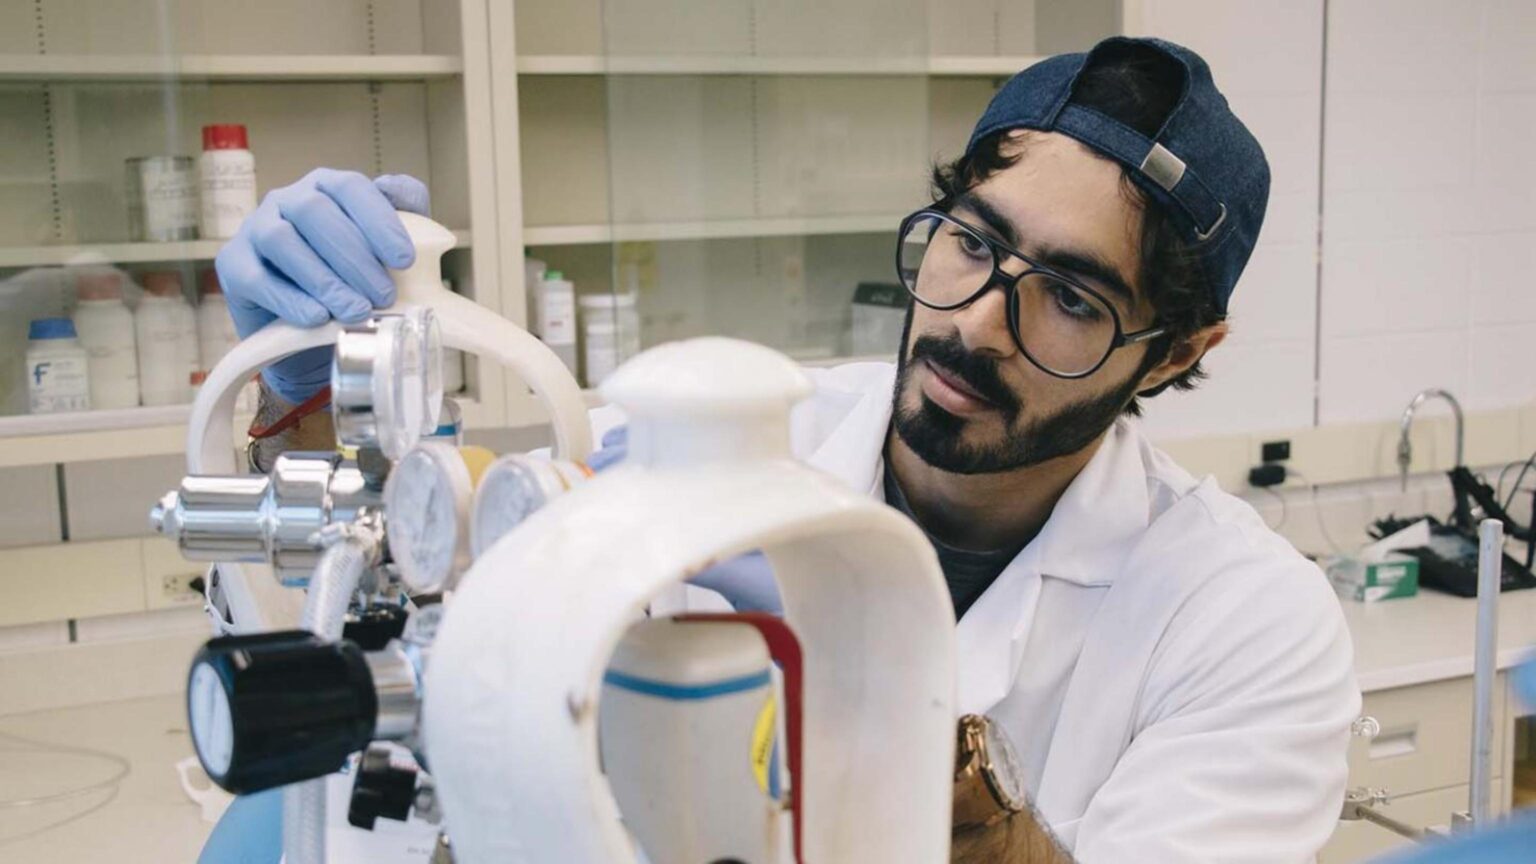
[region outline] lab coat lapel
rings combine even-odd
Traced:
[[[846,411],[841,417],[800,417],[809,429],[818,426],[832,430],[806,460],[813,467],[839,478],[850,488],[884,498],[880,486],[882,478],[882,455],[892,414],[892,396],[896,369],[891,365],[865,384],[858,395],[850,395],[845,407],[832,409]]]
[[[1138,437],[1126,422],[1118,422],[1109,432],[1099,450],[1069,486],[1038,535],[1016,557],[959,622],[957,631],[958,707],[962,713],[985,713],[1007,696],[1020,668],[1045,577],[1062,579],[1086,586],[1112,585],[1125,558],[1146,529],[1148,518],[1147,472],[1141,458]]]

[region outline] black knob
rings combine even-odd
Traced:
[[[340,769],[348,755],[366,746],[373,736],[378,707],[372,678],[360,648],[349,642],[327,642],[309,631],[297,630],[211,639],[193,658],[188,684],[188,716],[195,748],[205,771],[214,782],[231,793],[244,794],[330,774]]]
[[[400,605],[371,605],[356,616],[349,615],[343,626],[343,639],[355,643],[365,651],[375,651],[383,649],[391,640],[398,638],[403,632],[409,613]]]
[[[348,814],[348,822],[355,827],[372,830],[379,816],[403,822],[408,818],[415,797],[417,770],[394,767],[390,762],[389,749],[382,747],[370,747],[364,754],[359,766],[352,793]]]

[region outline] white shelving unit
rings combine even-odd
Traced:
[[[225,0],[167,5],[161,0],[126,0],[90,9],[62,0],[42,0],[0,34],[0,106],[8,127],[0,145],[7,178],[0,186],[0,282],[27,270],[113,264],[134,274],[148,266],[180,268],[184,284],[216,256],[224,241],[127,242],[122,160],[136,156],[200,151],[199,126],[213,122],[245,122],[256,156],[259,193],[292,182],[316,166],[418,176],[431,187],[434,218],[456,228],[457,246],[444,260],[445,277],[461,292],[499,313],[503,306],[500,242],[472,243],[472,236],[498,237],[498,189],[488,182],[502,156],[493,139],[497,105],[492,88],[492,0],[336,0],[319,5],[283,1],[250,7]],[[182,453],[188,405],[46,416],[0,415],[0,468]],[[469,363],[468,392],[460,401],[470,428],[505,426],[507,379],[497,365]],[[65,293],[54,310],[0,305],[0,339],[25,341],[25,315],[59,314],[68,310]],[[67,271],[29,284],[54,286],[63,293],[74,282]],[[14,412],[16,389],[0,391]],[[236,418],[239,439],[249,418]]]

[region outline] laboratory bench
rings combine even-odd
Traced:
[[[0,716],[0,746],[7,799],[77,788],[109,778],[120,765],[99,756],[37,753],[37,743],[102,751],[127,760],[128,770],[112,796],[108,789],[52,804],[0,808],[0,850],[7,861],[193,861],[211,827],[180,787],[174,763],[192,753],[179,693]],[[1372,604],[1345,602],[1345,614],[1353,636],[1365,712],[1379,719],[1382,733],[1373,740],[1356,739],[1350,751],[1351,786],[1381,786],[1397,796],[1384,812],[1414,824],[1438,824],[1467,805],[1475,601],[1426,591],[1415,597]],[[1507,671],[1536,643],[1536,590],[1507,593],[1500,604],[1498,667]],[[1515,728],[1522,710],[1506,697],[1505,674],[1496,690],[1495,799],[1502,809],[1510,804]],[[1394,835],[1365,823],[1343,823],[1319,860],[1324,864],[1356,861],[1401,843]]]

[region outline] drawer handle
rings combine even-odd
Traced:
[[[1370,742],[1368,754],[1371,760],[1397,757],[1414,754],[1417,750],[1417,725],[1412,725],[1393,729],[1384,729]]]

